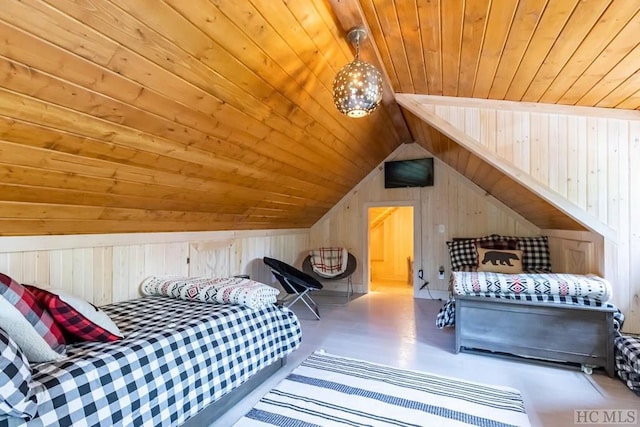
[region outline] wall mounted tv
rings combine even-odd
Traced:
[[[433,186],[434,180],[434,173],[433,158],[423,158],[418,159],[384,162],[385,188],[423,187],[428,186]]]

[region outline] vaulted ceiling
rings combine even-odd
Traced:
[[[13,0],[2,3],[0,16],[0,235],[289,228],[311,226],[401,143],[416,140],[433,148],[433,143],[414,117],[395,104],[394,92],[640,109],[639,2],[602,0],[383,0],[261,0],[241,1],[219,0]],[[332,101],[332,83],[336,72],[353,58],[353,50],[344,37],[347,29],[356,24],[368,26],[371,36],[363,45],[362,58],[378,64],[388,79],[383,106],[366,119],[350,119],[337,112]]]

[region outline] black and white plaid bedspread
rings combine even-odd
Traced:
[[[640,397],[640,336],[629,336],[623,335],[615,338],[615,354],[616,372],[619,378],[623,380],[627,386]]]
[[[297,349],[301,340],[301,330],[296,316],[288,309],[271,306],[256,310],[236,305],[216,305],[157,296],[152,296],[102,307],[125,334],[125,340],[108,343],[81,343],[68,346],[68,359],[32,365],[33,376],[31,386],[35,389],[38,403],[38,416],[26,423],[18,419],[0,420],[0,425],[51,426],[174,426],[180,424],[245,381],[254,373]]]

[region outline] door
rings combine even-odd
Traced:
[[[414,238],[414,206],[377,206],[369,208],[368,215],[369,271],[369,289],[378,292],[411,292],[413,288],[414,262],[415,257]]]

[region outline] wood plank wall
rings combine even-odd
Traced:
[[[445,292],[449,286],[446,280],[439,280],[437,271],[440,264],[446,267],[445,277],[449,277],[450,263],[445,242],[453,237],[478,236],[494,233],[525,236],[539,235],[541,230],[514,212],[442,162],[435,158],[434,187],[384,189],[384,175],[382,165],[375,169],[331,210],[310,229],[310,243],[312,247],[329,246],[345,246],[360,262],[352,280],[357,289],[365,289],[369,275],[366,270],[368,253],[367,244],[367,207],[401,205],[414,206],[418,226],[416,244],[418,251],[414,265],[414,296],[428,298],[427,290],[418,290],[422,284],[415,276],[420,268],[424,269],[424,279],[430,281],[430,289]],[[386,160],[395,160],[425,157],[431,157],[430,153],[416,143],[400,145]],[[444,234],[438,231],[438,225],[444,226]]]
[[[272,284],[271,274],[262,261],[262,257],[271,256],[289,263],[301,263],[302,257],[309,251],[309,234],[307,229],[273,230],[193,233],[149,233],[110,235],[16,237],[0,237],[0,271],[21,283],[34,284],[47,288],[60,288],[71,292],[97,305],[102,305],[130,299],[139,296],[139,285],[144,278],[151,275],[166,274],[192,276],[228,277],[237,274],[248,274],[255,280]]]
[[[640,332],[640,232],[640,203],[633,192],[640,180],[640,112],[626,111],[465,99],[429,97],[433,103],[425,106],[494,152],[498,156],[562,197],[569,206],[576,207],[616,231],[618,239],[604,241],[603,274],[611,281],[614,288],[614,301],[626,315],[625,331]]]

